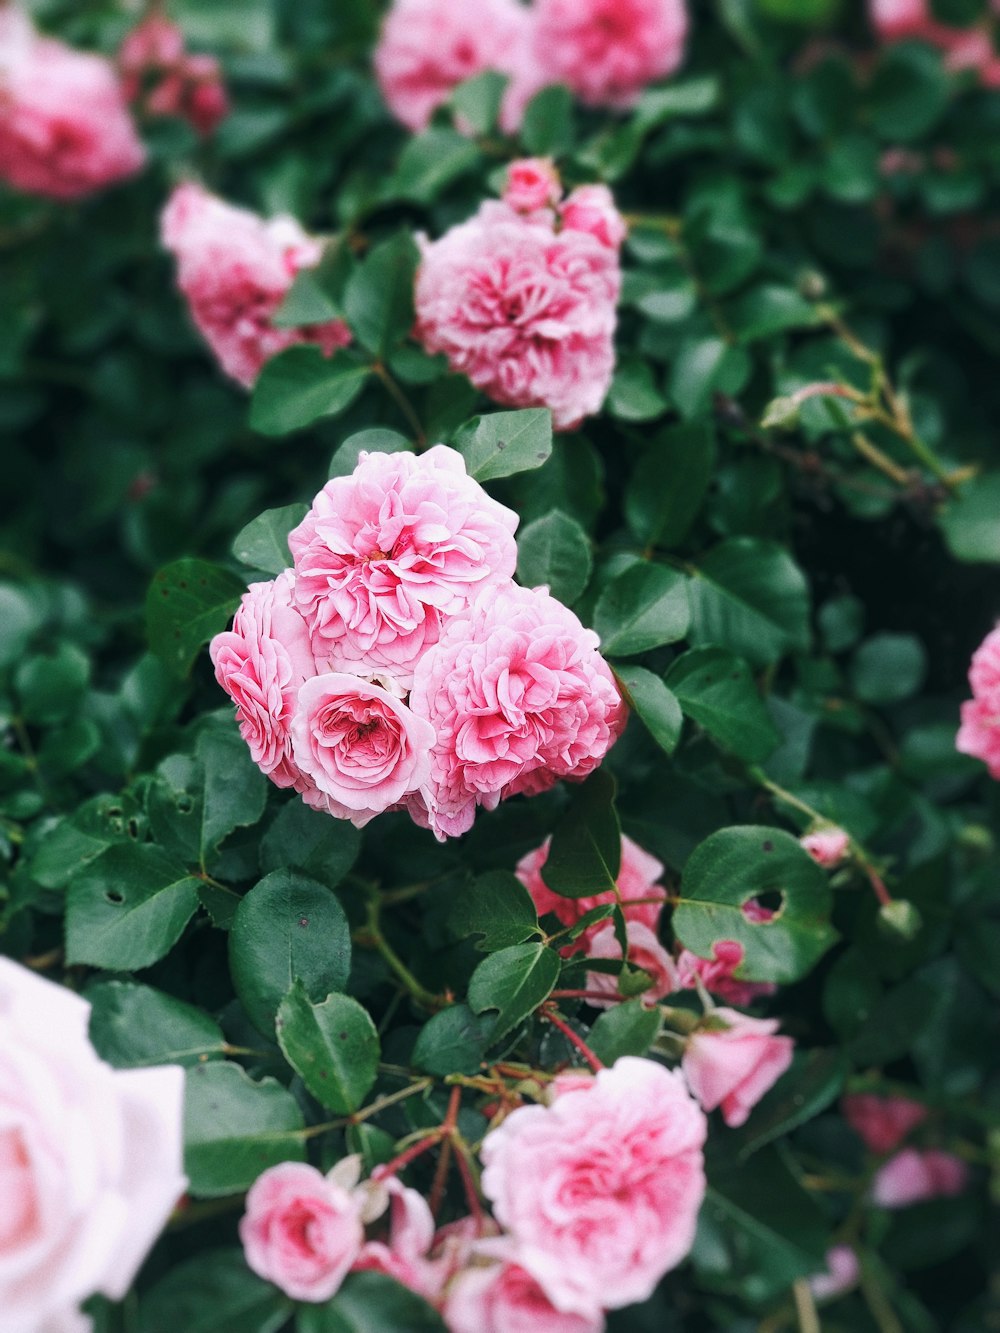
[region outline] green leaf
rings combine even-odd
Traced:
[[[804,651],[809,647],[809,593],[805,576],[783,546],[771,541],[740,537],[727,540],[711,550],[700,562],[690,583],[691,616],[690,637],[693,646],[714,645],[726,648],[757,666],[771,665],[791,650]]]
[[[332,993],[320,1004],[312,1004],[301,982],[296,981],[281,1003],[276,1022],[278,1041],[291,1066],[300,1076],[307,1089],[318,1102],[336,1115],[350,1115],[359,1108],[376,1079],[380,1054],[379,1036],[370,1015],[357,1001],[346,995]]]
[[[520,138],[527,152],[532,155],[556,157],[572,149],[575,136],[574,113],[574,99],[569,89],[561,85],[554,85],[542,90],[533,97],[526,107],[521,123]]]
[[[336,266],[339,255],[345,253],[338,247],[320,269],[310,268],[299,271],[281,304],[271,317],[271,323],[278,328],[299,328],[306,325],[318,325],[342,318],[342,311],[323,281],[325,269],[332,264]]]
[[[318,346],[304,344],[290,347],[266,363],[255,385],[251,402],[250,423],[252,429],[265,436],[280,436],[305,428],[320,418],[338,415],[354,401],[372,370],[351,350],[339,349],[331,356],[326,356]]]
[[[878,706],[884,706],[900,702],[916,694],[924,683],[928,667],[927,653],[922,643],[914,635],[885,633],[866,640],[857,650],[850,665],[850,679],[855,696],[864,702]]]
[[[411,1063],[416,1068],[441,1078],[453,1074],[473,1075],[480,1069],[491,1034],[491,1021],[478,1018],[466,1004],[454,1004],[432,1016],[421,1028],[412,1052]]]
[[[949,550],[956,559],[966,562],[1000,563],[1000,472],[987,472],[966,483],[957,497],[950,500],[939,516],[938,521]]]
[[[631,531],[641,545],[673,549],[684,540],[703,503],[714,469],[716,452],[714,431],[706,422],[699,422],[671,427],[657,434],[633,472],[625,494],[625,511]]]
[[[642,560],[632,565],[605,586],[595,607],[594,627],[600,637],[603,651],[608,656],[632,656],[684,638],[689,629],[690,611],[686,577],[674,569]]]
[[[589,580],[592,566],[591,546],[587,535],[578,523],[559,510],[553,510],[523,528],[518,535],[518,557],[517,572],[520,582],[527,587],[548,586],[552,596],[571,606],[584,590]]]
[[[739,297],[728,311],[728,322],[741,342],[748,343],[773,336],[788,330],[812,327],[819,323],[817,307],[808,301],[794,288],[788,288],[769,283],[754,287]]]
[[[667,410],[667,402],[654,382],[652,369],[648,361],[637,357],[621,360],[616,370],[607,399],[607,408],[612,416],[625,421],[645,422],[660,416]]]
[[[395,171],[386,183],[383,199],[388,200],[406,200],[424,204],[433,202],[453,181],[477,167],[481,160],[481,153],[473,140],[453,129],[442,127],[432,127],[421,134],[408,138],[400,155]]]
[[[869,98],[871,119],[875,129],[883,138],[892,143],[917,139],[924,135],[946,112],[950,94],[950,80],[942,65],[939,54],[925,47],[905,43],[886,47],[875,71]]]
[[[559,954],[541,943],[528,943],[510,947],[489,955],[480,962],[469,981],[468,1004],[476,1014],[495,1009],[499,1011],[490,1035],[491,1043],[499,1040],[536,1010],[548,996],[558,980],[561,965]]]
[[[293,1096],[272,1077],[255,1083],[240,1066],[226,1062],[209,1062],[187,1070],[184,1123],[185,1165],[191,1194],[202,1197],[218,1197],[246,1190],[266,1168],[286,1160],[302,1161],[306,1160],[303,1116]]]
[[[750,762],[763,762],[778,746],[781,738],[757,690],[748,666],[743,660],[720,648],[692,649],[674,660],[666,674],[666,682],[676,697],[684,714],[692,718],[721,746]]]
[[[655,740],[667,754],[672,754],[680,738],[683,724],[683,717],[678,699],[661,678],[641,667],[632,666],[619,668],[615,674],[625,693],[626,700],[643,722]]]
[[[246,587],[241,580],[220,566],[194,558],[183,558],[163,568],[153,577],[146,598],[146,626],[151,650],[175,676],[185,676],[201,648],[212,636],[226,627]]]
[[[623,1056],[646,1056],[660,1029],[661,1017],[658,1006],[647,1007],[638,999],[632,999],[605,1010],[594,1023],[587,1040],[591,1049],[604,1064],[610,1065]]]
[[[331,891],[315,881],[288,870],[275,870],[258,882],[241,901],[229,937],[230,969],[235,989],[252,1022],[264,1036],[272,1034],[279,1005],[296,979],[301,980],[310,999],[322,1002],[331,992],[344,990],[350,970],[351,954],[350,930],[341,905]]]
[[[401,452],[413,452],[413,445],[406,437],[396,431],[383,428],[370,428],[351,435],[339,447],[334,454],[328,472],[330,478],[351,475],[356,469],[361,451],[390,453]]]
[[[687,420],[697,417],[709,407],[713,393],[720,392],[731,394],[738,392],[745,384],[750,364],[746,349],[728,344],[718,337],[696,337],[684,342],[674,358],[670,374],[669,391],[682,416]]]
[[[383,360],[392,347],[407,336],[414,320],[413,296],[415,275],[419,257],[415,241],[408,230],[376,246],[359,266],[349,279],[345,293],[345,313],[352,332],[359,342],[377,357]]]
[[[295,1333],[446,1333],[445,1325],[438,1313],[419,1296],[387,1275],[372,1271],[350,1273],[333,1300],[323,1305],[304,1305],[299,1307]]]
[[[108,847],[73,879],[68,890],[66,922],[66,958],[69,965],[85,964],[113,971],[130,971],[145,968],[164,956],[174,946],[199,904],[197,880],[190,876],[182,864],[175,862],[154,845],[128,842]]]
[[[487,70],[463,81],[452,92],[449,100],[458,120],[469,127],[474,135],[485,135],[495,127],[507,81],[506,77],[494,70]]]
[[[116,1068],[132,1068],[165,1064],[193,1065],[225,1053],[226,1043],[219,1025],[201,1009],[147,986],[129,982],[107,981],[91,985],[84,994],[91,1006],[89,1032],[91,1041],[100,1057]]]
[[[292,1302],[275,1287],[249,1270],[242,1249],[231,1249],[206,1251],[171,1268],[140,1300],[137,1333],[250,1333],[277,1333],[292,1312]]]
[[[614,804],[615,781],[606,771],[599,769],[575,790],[568,808],[555,825],[549,851],[542,873],[545,884],[555,893],[572,898],[584,897],[605,892],[615,892],[621,857],[621,831]]]
[[[308,511],[306,504],[294,504],[267,510],[251,521],[240,531],[233,543],[232,552],[237,560],[254,570],[260,570],[277,575],[292,564],[288,543],[289,532],[300,523]]]
[[[50,652],[32,655],[20,662],[15,672],[14,683],[21,705],[21,712],[25,721],[32,725],[45,725],[60,721],[77,711],[90,678],[90,660],[82,650],[71,643],[62,642]]]
[[[260,868],[263,874],[281,869],[296,870],[330,888],[335,888],[354,865],[361,845],[361,832],[345,820],[332,819],[325,813],[313,810],[298,799],[292,799],[282,807],[260,841]]]
[[[791,1067],[753,1109],[749,1119],[735,1137],[740,1156],[746,1157],[757,1151],[766,1144],[787,1134],[825,1110],[839,1095],[843,1088],[849,1067],[843,1051],[827,1048],[817,1048],[806,1052],[797,1052]]]
[[[542,407],[521,410],[497,413],[476,418],[460,430],[454,446],[464,457],[469,475],[481,482],[495,479],[540,467],[552,453],[552,432],[551,413]]]
[[[679,942],[702,958],[711,958],[716,940],[735,940],[743,946],[744,958],[734,974],[740,979],[785,984],[805,976],[839,936],[830,922],[832,898],[827,876],[789,833],[769,827],[735,826],[714,833],[692,853],[684,869],[680,894],[671,920]],[[780,906],[771,921],[750,921],[742,909],[749,900],[774,893],[781,894]]]
[[[482,875],[469,887],[456,896],[448,916],[448,929],[456,939],[462,939],[478,935],[477,947],[483,951],[490,952],[523,942],[538,931],[537,913],[529,892],[515,875],[505,870],[493,870]]]
[[[201,863],[234,830],[256,824],[264,812],[269,788],[268,782],[255,763],[232,718],[228,716],[223,724],[206,726],[198,737],[195,752],[204,776],[204,788],[200,842],[200,857]]]

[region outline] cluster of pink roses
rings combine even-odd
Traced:
[[[182,29],[161,14],[152,12],[127,35],[120,49],[119,62],[124,78],[124,93],[129,102],[140,102],[147,115],[179,118],[188,121],[196,132],[203,137],[210,135],[228,112],[228,101],[218,61],[212,56],[187,52]]]
[[[935,19],[928,0],[870,0],[872,22],[880,36],[889,42],[911,38],[924,41],[942,51],[948,68],[955,71],[970,69],[978,72],[980,82],[987,88],[1000,88],[1000,58],[995,49],[991,32],[986,26],[978,25],[968,28],[954,28]],[[991,0],[992,13],[1000,16],[1000,1]]]
[[[991,776],[1000,779],[1000,626],[989,633],[973,656],[968,678],[974,697],[961,705],[961,724],[956,741],[957,750],[983,760],[987,764]]]
[[[461,82],[489,69],[509,77],[501,115],[504,130],[515,132],[530,99],[547,84],[566,84],[586,104],[623,109],[633,104],[647,85],[674,72],[682,61],[688,24],[684,0],[534,0],[529,8],[515,0],[486,0],[475,5],[455,4],[448,0],[396,0],[387,16],[375,56],[376,72],[385,101],[397,118],[414,131],[425,128],[434,112]]]
[[[442,445],[422,455],[363,453],[352,476],[330,480],[288,539],[295,565],[272,582],[250,585],[230,631],[215,636],[210,649],[218,681],[235,701],[242,734],[261,769],[279,786],[296,788],[310,805],[361,826],[386,809],[403,809],[442,840],[469,830],[478,805],[491,810],[509,795],[544,791],[561,778],[581,779],[595,769],[624,726],[626,711],[594,634],[543,588],[529,589],[514,585],[517,515],[490,498],[466,473],[463,457]]]

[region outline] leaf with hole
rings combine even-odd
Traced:
[[[560,958],[555,951],[540,943],[526,943],[501,950],[484,958],[475,970],[469,982],[468,1001],[470,1007],[477,1015],[489,1010],[498,1010],[490,1036],[491,1043],[499,1040],[534,1012],[547,998],[559,978]]]

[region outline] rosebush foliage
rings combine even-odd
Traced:
[[[370,1169],[445,1116],[451,1086],[465,1086],[458,1127],[469,1144],[481,1141],[493,1112],[482,1081],[497,1065],[550,1072],[582,1060],[541,1011],[553,991],[583,988],[586,968],[560,956],[512,869],[550,835],[549,886],[577,896],[610,888],[622,830],[665,864],[671,939],[705,957],[720,937],[743,945],[742,979],[779,986],[763,1007],[797,1043],[793,1065],[740,1129],[711,1126],[706,1197],[692,1254],[647,1304],[609,1316],[611,1330],[792,1328],[833,1243],[857,1246],[861,1284],[822,1313],[823,1328],[970,1332],[988,1326],[1000,1109],[996,1060],[1000,925],[997,785],[954,745],[970,656],[1000,614],[1000,380],[999,97],[918,41],[878,47],[859,5],[828,0],[694,2],[684,67],[621,115],[582,107],[559,87],[538,94],[517,137],[495,128],[502,85],[492,74],[468,80],[417,136],[390,119],[370,73],[380,9],[368,0],[175,0],[170,13],[221,62],[233,110],[209,140],[170,120],[143,126],[152,162],[133,182],[69,206],[0,191],[0,422],[8,436],[0,594],[0,951],[68,983],[92,1001],[91,1040],[112,1066],[185,1065],[187,1199],[124,1306],[93,1305],[100,1333],[437,1328],[435,1313],[388,1278],[355,1273],[329,1305],[295,1307],[234,1251],[242,1195],[267,1165],[308,1159],[324,1168],[355,1151]],[[271,786],[250,760],[204,651],[247,585],[289,565],[286,537],[326,478],[352,472],[360,450],[409,450],[451,443],[492,496],[519,513],[519,581],[549,586],[600,638],[634,715],[599,774],[480,816],[470,835],[444,847],[397,812],[359,832]],[[417,232],[437,237],[497,193],[507,161],[551,154],[568,186],[604,180],[629,221],[613,383],[601,414],[555,436],[545,410],[501,411],[411,339]],[[174,180],[195,170],[216,193],[268,215],[287,211],[329,242],[322,264],[298,277],[278,317],[290,327],[344,318],[355,340],[328,360],[315,346],[291,347],[267,364],[250,399],[220,376],[192,327],[157,239],[158,215]],[[888,1212],[867,1199],[874,1165],[837,1108],[844,1092],[900,1093],[929,1108],[923,1141],[959,1154],[971,1168],[963,1193]],[[675,1053],[658,1012],[631,998],[605,1012],[561,997],[558,1014],[601,1057]],[[112,52],[134,20],[123,5],[43,0],[37,20],[69,43]],[[823,822],[848,830],[850,858],[829,874],[795,840]],[[986,5],[940,0],[936,16],[961,26],[980,21]],[[450,1174],[442,1217],[464,1211],[459,1179]],[[421,1158],[406,1179],[429,1193],[434,1159]],[[751,896],[780,911],[763,923],[740,910]],[[645,978],[625,968],[618,991],[635,996]],[[671,1004],[701,1012],[690,991]]]

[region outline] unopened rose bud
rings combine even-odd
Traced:
[[[800,844],[809,854],[818,865],[825,869],[834,869],[840,865],[848,853],[850,846],[850,836],[841,828],[831,827],[811,832],[800,839]]]
[[[800,417],[800,405],[792,398],[788,396],[782,396],[772,400],[765,410],[761,420],[761,428],[768,429],[793,430],[798,426]]]
[[[820,301],[827,295],[828,284],[824,276],[816,270],[809,270],[800,275],[798,281],[798,289],[802,296],[811,301]]]
[[[543,158],[530,158],[513,161],[508,168],[503,193],[503,200],[518,212],[528,213],[555,205],[563,195],[559,175],[551,159]]]
[[[879,910],[878,925],[882,934],[891,938],[901,938],[907,942],[913,941],[919,933],[923,924],[922,917],[919,911],[911,902],[901,899],[896,899],[882,905]]]

